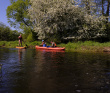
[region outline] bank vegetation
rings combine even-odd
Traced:
[[[102,43],[91,41],[86,41],[84,42],[80,41],[78,42],[68,42],[67,44],[63,43],[57,44],[58,47],[65,47],[65,51],[68,52],[66,51],[71,52],[110,52],[110,42]],[[18,41],[0,41],[0,47],[3,48],[16,48],[17,45],[18,47]],[[39,41],[36,41],[32,42],[23,42],[23,46],[27,46],[26,47],[31,49],[35,49],[36,44],[37,45],[39,45],[43,42]],[[48,46],[51,46],[51,43],[50,42],[46,42]]]

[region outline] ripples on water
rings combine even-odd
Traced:
[[[65,52],[45,51],[38,51],[34,49],[23,49],[21,50],[13,48],[9,49],[5,48],[1,48],[0,51],[0,64],[2,64],[2,67],[0,71],[0,93],[110,93],[110,54],[104,53],[85,53],[69,52]]]

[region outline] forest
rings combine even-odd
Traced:
[[[10,0],[11,4],[12,5],[8,6],[6,11],[7,13],[8,22],[11,23],[9,24],[15,28],[18,28],[22,30],[23,38],[27,41],[31,42],[37,40],[41,40],[43,39],[48,41],[53,40],[56,42],[81,41],[86,41],[91,40],[101,42],[105,42],[110,41],[110,0]],[[1,23],[0,26],[0,40],[11,40],[9,41],[17,40],[16,36],[17,37],[19,33],[18,31],[11,31],[10,28],[7,27]],[[5,39],[4,36],[7,36]]]

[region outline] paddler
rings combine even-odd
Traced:
[[[19,38],[18,36],[19,42],[19,47],[21,43],[21,47],[22,45],[22,35],[20,34]]]

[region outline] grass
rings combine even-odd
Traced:
[[[110,47],[110,42],[102,43],[91,41],[87,41],[83,42],[79,41],[79,42],[74,43],[76,42],[70,43],[72,42],[70,42],[66,44],[60,44],[60,46],[65,47],[67,51],[94,51],[92,52],[101,51],[102,52],[105,47]]]
[[[18,46],[18,41],[8,41],[10,42],[6,41],[0,41],[0,46],[2,47],[13,48],[17,46]]]
[[[110,42],[102,43],[91,41],[87,41],[83,42],[79,41],[80,42],[70,42],[66,44],[62,43],[61,44],[57,44],[57,46],[64,47],[65,47],[66,51],[81,51],[79,52],[84,51],[103,51],[103,48],[108,47],[110,47]],[[18,46],[18,41],[0,41],[0,45],[1,47],[14,48],[17,46]],[[40,45],[41,43],[41,41],[35,41],[33,42],[23,42],[23,46],[29,45],[27,46],[30,48],[35,48],[35,45]],[[50,44],[46,43],[48,44],[46,45],[52,45]]]

